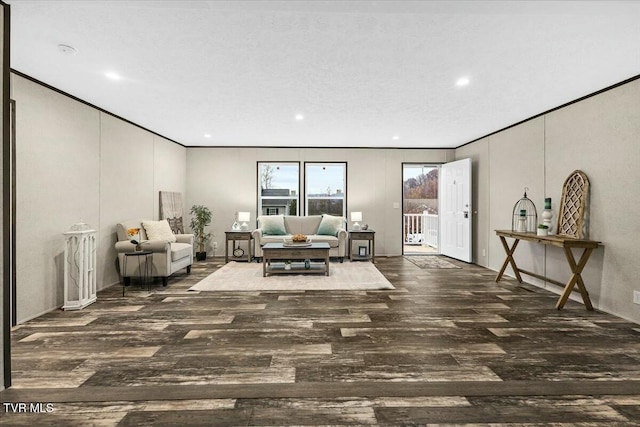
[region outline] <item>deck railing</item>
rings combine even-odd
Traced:
[[[404,214],[404,223],[403,227],[404,233],[404,245],[415,245],[430,246],[437,249],[438,245],[438,214],[430,214],[425,211],[422,213],[414,213]]]

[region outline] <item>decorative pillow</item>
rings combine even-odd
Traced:
[[[183,234],[184,232],[183,219],[182,217],[176,217],[174,218],[167,218],[167,220],[171,229],[174,234]]]
[[[143,221],[142,224],[149,240],[157,240],[166,241],[171,243],[176,242],[176,238],[172,231],[168,222],[166,219],[158,221]]]
[[[286,229],[284,223],[284,215],[274,215],[272,216],[265,216],[261,217],[260,222],[262,230],[264,235],[287,235]]]
[[[317,232],[318,235],[325,235],[336,236],[341,228],[344,221],[344,217],[335,216],[324,214],[323,216]]]

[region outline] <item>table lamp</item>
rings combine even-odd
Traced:
[[[354,230],[359,230],[360,228],[359,220],[360,221],[362,221],[362,212],[351,212],[351,221],[354,222],[352,226]]]
[[[247,222],[250,221],[250,212],[238,212],[238,221],[241,222],[241,229],[243,230],[247,230],[248,226]]]

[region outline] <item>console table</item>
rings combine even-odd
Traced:
[[[496,278],[496,282],[500,281],[508,265],[511,265],[517,280],[522,283],[521,273],[544,280],[560,286],[564,286],[564,290],[557,302],[556,309],[562,309],[569,297],[573,289],[576,284],[581,294],[585,307],[592,312],[593,308],[581,274],[593,250],[600,246],[601,242],[574,238],[560,235],[539,236],[535,233],[527,232],[515,232],[508,230],[495,230],[497,235],[500,239],[507,256]],[[520,240],[529,241],[563,248],[564,253],[572,273],[571,277],[565,284],[545,277],[541,275],[518,268],[513,257],[516,248]],[[584,249],[577,263],[571,248]],[[505,238],[510,238],[514,239],[513,245],[509,247]]]

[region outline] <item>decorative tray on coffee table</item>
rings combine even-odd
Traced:
[[[312,243],[310,242],[293,242],[291,243],[283,243],[283,247],[308,247],[312,245]]]
[[[311,241],[308,237],[301,235],[297,235],[293,237],[295,238],[284,238],[283,241],[283,246],[286,247],[302,247],[311,246]]]

